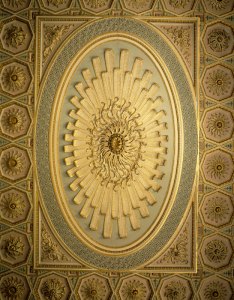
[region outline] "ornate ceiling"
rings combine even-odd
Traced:
[[[234,44],[232,16],[233,1],[155,0],[111,0],[37,0],[1,0],[0,69],[0,127],[1,133],[0,156],[1,274],[0,287],[1,299],[130,299],[134,300],[153,299],[231,299],[233,295],[232,275],[233,263],[232,229],[233,225],[233,128],[233,50]]]

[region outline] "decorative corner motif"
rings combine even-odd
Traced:
[[[35,255],[39,255],[39,260],[38,262],[39,266],[58,266],[58,265],[62,267],[69,265],[75,265],[77,268],[88,269],[88,267],[83,265],[82,263],[76,260],[74,260],[60,244],[57,240],[52,231],[48,226],[46,222],[41,209],[40,210],[40,214],[41,222],[39,226],[39,244],[35,246],[38,248],[39,246],[39,252]]]
[[[163,33],[173,44],[177,50],[180,54],[188,70],[192,80],[195,81],[195,63],[194,59],[195,51],[195,43],[194,28],[194,24],[189,23],[172,24],[163,23],[162,26],[160,23],[152,22],[152,26],[153,25],[163,32]]]
[[[166,273],[168,269],[179,268],[184,271],[187,268],[194,268],[194,255],[195,257],[194,241],[195,237],[193,231],[193,227],[195,222],[194,217],[195,211],[194,204],[192,204],[191,208],[186,219],[186,220],[174,239],[168,247],[164,250],[163,254],[159,257],[155,259],[149,264],[144,267],[144,269],[157,270],[161,267]]]
[[[173,42],[184,58],[188,66],[191,68],[192,58],[192,51],[194,42],[193,39],[192,35],[193,31],[192,25],[188,26],[163,26],[161,27],[167,34],[172,42]]]
[[[56,261],[58,262],[65,261],[69,261],[69,260],[63,252],[61,251],[59,246],[52,238],[51,234],[49,234],[45,226],[42,225],[41,238],[41,261],[44,262],[48,262],[48,261],[52,262]]]
[[[70,24],[68,25],[63,24],[65,25],[44,25],[43,30],[43,44],[44,42],[43,49],[43,56],[44,62],[48,57],[52,52],[57,45],[63,38],[63,36],[74,26]]]
[[[180,265],[188,264],[188,257],[189,249],[188,238],[189,234],[187,227],[185,227],[171,247],[166,252],[163,256],[158,262],[160,263],[177,265],[182,264]]]

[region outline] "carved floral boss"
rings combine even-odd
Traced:
[[[67,129],[71,132],[65,135],[65,140],[69,143],[64,147],[65,152],[73,154],[65,159],[65,164],[69,167],[67,174],[74,179],[70,186],[71,190],[76,191],[74,202],[81,207],[80,214],[83,218],[88,218],[91,214],[90,230],[97,230],[101,215],[104,216],[103,234],[104,238],[111,238],[113,221],[117,219],[119,238],[127,237],[126,221],[128,217],[133,230],[140,229],[140,215],[143,219],[149,215],[148,205],[155,205],[156,201],[155,194],[161,187],[160,182],[164,175],[160,166],[164,165],[167,151],[166,144],[168,136],[161,134],[168,126],[163,120],[166,112],[159,109],[163,99],[158,95],[159,86],[155,83],[148,85],[152,76],[152,71],[146,70],[141,78],[139,75],[143,67],[143,59],[136,57],[129,71],[129,50],[121,49],[118,68],[114,67],[115,55],[113,49],[105,49],[105,70],[103,70],[100,57],[93,57],[92,62],[95,75],[94,77],[89,69],[82,70],[82,74],[87,86],[86,88],[81,81],[76,84],[76,89],[81,97],[75,94],[71,101],[75,109],[70,111],[70,116],[74,121],[67,123]]]

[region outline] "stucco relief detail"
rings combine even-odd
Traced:
[[[164,3],[166,9],[172,13],[177,14],[182,14],[187,12],[193,9],[194,4],[194,0],[165,0]]]
[[[69,7],[70,6],[72,1],[70,0],[41,0],[43,6],[50,11],[55,12],[59,12]]]
[[[17,18],[14,18],[9,20],[5,20],[1,27],[1,33],[0,35],[2,43],[3,48],[8,51],[15,54],[24,51],[28,49],[32,39],[32,33],[29,24],[21,19]]]
[[[84,277],[80,279],[76,289],[76,294],[79,300],[87,300],[91,299],[96,300],[106,300],[111,298],[112,292],[108,279],[104,277],[97,274],[91,274],[89,275]]]
[[[174,7],[175,8],[183,8],[191,1],[189,0],[169,0],[170,5]]]
[[[17,96],[22,94],[26,92],[31,82],[31,74],[29,70],[28,65],[21,63],[17,61],[18,62],[13,62],[9,64],[4,65],[1,71],[0,80],[1,86],[3,91],[8,94],[12,96]]]
[[[192,294],[193,294],[191,287],[188,281],[188,280],[185,279],[179,276],[171,276],[173,277],[166,278],[164,279],[162,284],[159,290],[159,293],[160,299],[173,300],[188,300],[192,298]]]
[[[234,124],[233,116],[232,116],[231,112],[221,108],[216,108],[206,112],[206,113],[203,120],[203,128],[205,135],[207,138],[216,142],[223,142],[231,138],[233,134]]]
[[[71,133],[65,135],[65,140],[73,143],[64,147],[64,151],[73,155],[66,158],[65,163],[69,166],[68,175],[75,179],[69,187],[74,191],[78,191],[73,201],[79,206],[85,198],[83,207],[80,212],[81,217],[87,218],[93,212],[90,229],[97,230],[100,214],[105,216],[103,235],[106,239],[112,236],[112,220],[117,219],[120,238],[127,237],[126,224],[126,216],[130,221],[133,230],[140,228],[140,221],[135,212],[138,209],[142,218],[149,216],[147,205],[154,205],[157,201],[152,191],[157,192],[161,187],[160,182],[163,178],[164,174],[160,167],[165,164],[167,151],[166,144],[168,137],[162,133],[167,128],[167,124],[163,122],[166,112],[159,109],[163,99],[158,95],[159,86],[154,82],[149,88],[147,83],[151,77],[151,72],[147,70],[140,80],[138,75],[142,68],[143,62],[142,58],[136,58],[131,72],[126,69],[129,54],[128,50],[121,50],[120,69],[113,69],[114,51],[108,48],[105,52],[106,71],[101,74],[102,70],[99,56],[92,59],[92,63],[97,77],[93,79],[89,69],[83,70],[83,76],[89,88],[85,88],[81,82],[77,83],[76,88],[83,100],[75,96],[70,100],[77,110],[71,110],[69,116],[75,120],[68,123],[67,128]],[[119,96],[113,98],[113,92]],[[127,94],[130,89],[131,93]]]
[[[205,196],[201,207],[201,213],[206,223],[213,226],[218,227],[225,225],[229,223],[232,217],[233,213],[233,208],[232,199],[230,195],[225,194],[222,192],[217,191],[213,193]]]
[[[48,231],[45,226],[42,226],[41,237],[41,258],[42,262],[50,261],[54,262],[55,261],[69,261],[69,260],[60,248],[59,246],[55,241],[52,236]]]
[[[131,275],[133,276],[128,276],[122,279],[120,283],[119,282],[119,287],[118,292],[121,300],[139,300],[143,299],[147,300],[151,299],[153,293],[151,285],[148,279],[143,277],[144,276],[136,275]]]
[[[205,93],[208,97],[212,98],[219,101],[223,100],[232,96],[234,87],[234,79],[232,70],[224,66],[218,64],[214,66],[207,68],[204,74],[203,79],[203,85]]]
[[[16,147],[11,147],[6,149],[2,150],[0,157],[0,171],[1,176],[13,181],[19,180],[25,178],[28,174],[30,167],[30,159],[27,150]]]
[[[210,182],[214,184],[219,185],[223,184],[231,180],[233,173],[234,170],[233,159],[230,153],[227,152],[222,150],[215,150],[205,154],[205,156],[202,163],[202,169],[205,179]]]
[[[208,53],[217,57],[220,57],[228,55],[232,53],[234,44],[234,37],[232,28],[226,24],[222,23],[223,22],[219,22],[208,26],[207,27],[204,34],[204,38],[203,39],[205,48]]]
[[[4,32],[3,39],[8,47],[12,47],[17,48],[22,45],[23,45],[26,38],[26,34],[23,30],[22,27],[13,25],[11,23],[11,25],[5,28]]]
[[[127,9],[136,13],[141,13],[146,11],[152,8],[154,1],[152,0],[122,0],[123,2],[123,4],[126,8]]]
[[[172,281],[165,285],[165,288],[164,295],[166,299],[177,299],[179,300],[186,299],[185,292],[186,294],[186,287],[179,281]]]
[[[1,192],[0,201],[0,214],[2,219],[7,221],[13,224],[16,223],[24,221],[26,219],[30,209],[30,204],[26,193],[14,188],[9,189]]]
[[[68,1],[66,0],[47,0],[48,5],[51,6],[49,5],[54,6],[57,8],[60,6],[58,5],[62,5],[66,3]]]
[[[0,126],[2,133],[10,137],[11,138],[17,138],[27,133],[31,122],[31,120],[27,107],[21,105],[15,104],[11,104],[11,105],[4,107],[0,110]]]
[[[6,263],[8,263],[11,265],[17,265],[25,262],[29,254],[30,248],[30,247],[27,236],[26,235],[16,231],[12,230],[12,231],[2,234],[0,241],[0,245],[1,253],[0,255],[2,260]]]
[[[43,52],[43,58],[46,59],[51,53],[56,46],[62,39],[65,34],[74,26],[72,25],[67,25],[63,24],[65,25],[45,25],[43,29],[44,30],[43,39],[44,43]]]
[[[103,12],[102,13],[107,10],[110,9],[113,3],[113,0],[82,0],[81,3],[84,8],[90,10],[92,12],[99,13]]]
[[[16,300],[27,299],[30,293],[30,288],[27,281],[25,277],[14,272],[2,276],[0,282],[0,289],[1,299],[6,300]]]
[[[62,282],[58,279],[50,279],[48,280],[43,282],[43,283],[41,286],[40,292],[41,292],[43,299],[54,299],[59,300],[63,298],[64,298],[65,291],[65,287]]]
[[[208,44],[212,51],[217,52],[221,52],[226,50],[229,46],[230,37],[228,36],[227,32],[223,29],[213,29],[208,35]]]
[[[210,13],[218,16],[226,14],[232,11],[233,7],[233,1],[231,0],[203,0],[204,8],[205,6],[206,11]]]
[[[192,207],[188,215],[187,219],[184,223],[181,229],[178,233],[176,237],[167,248],[163,253],[163,254],[146,266],[150,268],[155,268],[159,267],[163,265],[164,266],[170,267],[185,266],[191,265],[192,261],[192,254],[191,256],[192,249],[192,245],[193,241],[191,229],[192,227],[193,218],[193,214],[192,210],[195,209]]]
[[[2,83],[4,88],[9,92],[14,92],[23,88],[25,84],[26,80],[26,76],[22,68],[14,66],[11,67],[7,68],[6,68],[2,75]]]
[[[229,239],[219,234],[215,235],[213,235],[206,238],[204,240],[202,244],[201,251],[201,256],[205,265],[215,269],[218,269],[227,265],[232,257],[233,251],[231,243]]]
[[[1,249],[3,250],[5,258],[10,258],[15,260],[18,256],[22,256],[23,254],[24,249],[24,245],[22,242],[21,237],[14,237],[10,235],[11,236],[7,237],[6,236],[2,238],[3,242],[1,244]]]
[[[167,24],[159,25],[155,23],[154,26],[158,27],[166,36],[173,44],[180,54],[189,71],[192,78],[194,81],[194,64],[193,66],[194,58],[194,49],[195,45],[194,36],[194,25],[186,24],[175,25],[171,25]]]
[[[28,7],[31,0],[3,0],[3,6],[9,10],[13,12],[18,12]]]
[[[191,58],[192,52],[192,35],[191,37],[192,31],[192,27],[190,26],[183,26],[179,27],[163,27],[163,28],[167,33],[167,34],[173,42],[178,48],[182,55],[185,59],[189,66],[191,66],[191,62],[192,56]]]
[[[60,275],[55,273],[51,273],[46,275],[39,279],[36,285],[36,294],[35,292],[36,299],[51,300],[65,300],[70,298],[71,290],[70,286],[67,279],[64,277]]]
[[[159,263],[174,264],[188,264],[188,255],[189,251],[188,246],[188,229],[185,227],[183,231],[176,240],[166,253],[163,255],[162,259],[159,259]]]
[[[233,294],[229,281],[225,280],[225,279],[215,275],[214,275],[207,278],[206,278],[202,281],[201,286],[199,290],[200,299],[209,300],[215,300],[213,299],[221,300],[225,299],[230,300]]]

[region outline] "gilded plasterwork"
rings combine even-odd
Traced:
[[[141,246],[141,241],[155,232],[153,228],[160,227],[159,222],[163,222],[163,212],[173,203],[176,184],[173,184],[175,171],[178,164],[178,153],[181,149],[177,144],[176,116],[172,114],[178,99],[174,100],[167,83],[166,68],[161,66],[155,57],[142,47],[138,40],[134,40],[129,36],[111,35],[101,42],[95,41],[93,47],[88,49],[82,59],[77,55],[77,63],[68,66],[69,74],[63,77],[66,82],[61,84],[62,90],[58,92],[54,106],[55,120],[61,120],[61,125],[59,131],[57,126],[52,127],[51,137],[55,140],[51,144],[51,154],[62,146],[66,153],[59,150],[58,164],[54,159],[52,169],[57,173],[56,177],[55,190],[60,204],[63,209],[65,218],[72,219],[72,225],[79,239],[89,238],[89,244],[92,248],[93,240],[98,244],[94,246],[107,251],[114,251],[119,254],[126,250],[137,251],[136,245]],[[85,202],[87,198],[84,187],[80,185],[81,180],[86,182],[88,187],[94,179],[98,179],[95,185],[106,194],[105,205],[109,205],[112,192],[122,186],[118,198],[114,203],[114,214],[119,207],[118,199],[123,204],[123,213],[121,217],[115,215],[111,218],[112,234],[107,238],[102,228],[108,227],[105,216],[101,209],[96,222],[100,225],[87,232],[86,228],[92,224],[93,208],[89,201]],[[148,166],[155,160],[155,170],[149,179],[154,186],[151,190],[143,176],[147,176],[146,172],[140,172],[145,161],[149,161]],[[133,188],[132,197],[128,201],[123,201],[122,190],[128,190],[132,183]],[[120,149],[113,148],[121,135],[123,135],[123,142]],[[79,168],[83,173],[88,169],[92,172],[83,179],[79,175]],[[134,200],[141,203],[141,208],[129,206]],[[87,113],[86,105],[91,105],[90,112],[95,112],[93,117]],[[58,143],[60,132],[65,134],[65,139]],[[57,107],[62,104],[61,117],[57,114]],[[151,208],[150,201],[157,202],[155,209]],[[119,225],[123,224],[125,228],[120,235]],[[120,94],[130,101],[120,101]],[[134,211],[134,215],[129,217],[130,208]],[[128,237],[124,238],[124,231],[129,232]],[[155,115],[158,120],[148,120]],[[110,172],[113,164],[116,172]],[[151,229],[148,233],[145,229],[146,225]],[[143,103],[148,101],[148,105],[143,108]],[[152,79],[157,77],[157,85]],[[83,216],[85,209],[88,214]],[[139,85],[145,81],[148,84]],[[148,118],[147,113],[152,108]],[[109,156],[104,156],[105,150]],[[101,196],[102,205],[105,202]],[[91,173],[95,174],[90,180]],[[62,189],[63,184],[68,188]],[[58,195],[64,193],[63,198]],[[146,139],[148,133],[150,140]],[[152,101],[147,99],[152,96]],[[65,172],[71,177],[65,176]],[[100,53],[97,58],[96,52]],[[163,122],[159,125],[161,118]],[[137,180],[138,175],[141,181]]]
[[[196,43],[195,32],[194,24],[185,23],[184,25],[183,23],[175,24],[167,23],[159,24],[156,22],[152,22],[153,25],[161,30],[165,35],[171,42],[179,52],[184,62],[187,67],[190,74],[191,78],[195,85],[196,85],[196,79],[197,80],[195,72],[196,68],[196,58],[195,60],[196,54],[196,46],[195,48]]]
[[[196,263],[194,255],[194,252],[190,252],[191,248],[195,247],[195,232],[193,232],[194,224],[194,217],[196,214],[196,209],[193,202],[190,210],[187,215],[187,216],[180,229],[176,234],[174,240],[173,237],[169,245],[167,245],[161,255],[155,255],[155,259],[150,262],[144,269],[153,270],[157,269],[159,272],[162,267],[167,267],[167,269],[179,268],[190,268]]]
[[[140,228],[140,221],[134,211],[138,209],[142,218],[147,217],[150,213],[146,203],[153,206],[157,201],[151,189],[157,192],[161,187],[160,182],[164,175],[159,166],[164,164],[167,150],[166,146],[167,136],[161,133],[168,127],[162,120],[166,113],[164,110],[160,110],[160,105],[163,100],[158,94],[159,86],[155,83],[148,87],[148,83],[153,73],[146,69],[141,79],[139,77],[144,61],[140,58],[136,58],[132,67],[132,71],[128,71],[127,67],[128,63],[129,51],[125,49],[121,49],[119,68],[113,68],[114,62],[114,51],[108,48],[105,52],[105,60],[106,70],[102,70],[100,58],[96,57],[92,61],[96,77],[91,78],[91,72],[87,69],[82,72],[88,87],[85,90],[81,82],[76,84],[76,89],[83,98],[79,100],[76,95],[70,100],[77,109],[69,112],[74,122],[68,123],[67,128],[73,133],[64,135],[67,141],[72,141],[72,145],[65,146],[65,152],[72,152],[73,156],[65,158],[66,164],[71,166],[67,172],[69,176],[76,178],[69,187],[74,191],[78,191],[74,199],[75,204],[80,204],[85,201],[80,213],[82,217],[86,218],[93,213],[89,229],[97,230],[100,214],[105,215],[103,234],[104,238],[110,238],[112,234],[112,219],[118,219],[118,231],[120,238],[127,237],[126,216],[130,220],[132,228],[136,230]]]
[[[91,22],[82,29],[78,25],[71,38],[65,39],[62,43],[63,47],[58,48],[55,58],[48,67],[43,87],[39,93],[38,119],[44,120],[37,123],[36,139],[48,141],[48,132],[41,128],[50,122],[49,141],[48,147],[36,142],[37,161],[43,162],[37,170],[44,176],[39,176],[39,181],[42,185],[40,202],[43,208],[48,211],[51,224],[68,252],[72,251],[75,256],[92,267],[98,266],[124,270],[129,262],[133,265],[145,264],[144,247],[149,248],[149,256],[152,260],[158,252],[169,240],[179,223],[193,193],[195,169],[196,161],[196,146],[189,147],[189,141],[196,141],[195,111],[191,119],[186,119],[188,107],[194,109],[193,86],[185,66],[176,61],[177,53],[166,38],[152,26],[148,28],[150,35],[144,36],[145,23],[123,18],[111,18]],[[195,263],[184,265],[182,270],[195,269]],[[137,201],[146,204],[144,211],[136,205]],[[118,28],[121,33],[110,32],[110,26]],[[189,166],[190,176],[180,175]],[[184,134],[183,128],[187,127],[186,121],[191,129]],[[131,216],[131,209],[135,211],[136,219]],[[50,172],[56,174],[51,182]],[[119,196],[115,203],[112,194]],[[128,193],[116,191],[120,187]],[[130,30],[134,32],[135,38],[129,34]],[[194,140],[188,135],[194,132]],[[131,157],[128,149],[134,150]],[[180,74],[180,80],[173,80]],[[175,223],[170,226],[171,218]],[[51,115],[42,111],[51,111]],[[89,32],[87,36],[82,30]],[[168,54],[172,58],[167,61]],[[47,80],[55,77],[55,81]],[[58,223],[63,222],[64,228]],[[167,266],[168,270],[175,267]],[[58,70],[61,76],[57,78]],[[118,123],[111,124],[116,119]],[[182,154],[183,146],[186,150]],[[148,86],[144,84],[147,79]],[[126,252],[126,257],[121,255]]]
[[[216,30],[224,30],[230,38],[229,45],[233,39],[231,31],[233,27],[233,0],[225,0],[173,1],[169,0],[135,1],[120,0],[98,1],[54,1],[40,0],[36,1],[26,0],[0,0],[1,8],[0,60],[1,70],[13,62],[16,67],[28,66],[23,70],[28,80],[22,90],[8,90],[3,85],[3,71],[0,78],[1,86],[0,106],[2,111],[0,147],[7,148],[15,147],[26,150],[31,158],[32,147],[36,142],[32,136],[32,127],[23,127],[14,106],[24,108],[29,112],[29,116],[23,111],[29,125],[31,116],[33,127],[37,122],[38,89],[33,87],[39,72],[36,67],[43,58],[36,49],[43,47],[43,26],[36,28],[36,17],[48,16],[45,26],[70,25],[63,16],[70,18],[77,29],[74,19],[78,16],[87,22],[96,17],[116,17],[120,16],[152,19],[156,22],[161,18],[171,27],[183,24],[189,26],[194,17],[200,22],[200,30],[197,34],[198,43],[191,48],[200,51],[200,66],[195,67],[201,88],[196,97],[199,104],[199,116],[200,135],[199,142],[201,163],[206,155],[220,149],[229,155],[229,163],[233,165],[233,153],[234,149],[232,124],[233,112],[233,47],[219,52],[213,51],[208,44],[208,35]],[[28,236],[28,244],[31,249],[29,257],[16,263],[15,259],[8,258],[1,262],[0,299],[43,299],[54,297],[65,299],[83,299],[86,295],[80,293],[88,286],[95,291],[91,282],[102,282],[105,286],[105,292],[100,296],[114,299],[124,299],[123,292],[128,286],[131,297],[138,297],[142,290],[140,283],[142,283],[148,293],[143,296],[154,300],[158,299],[175,298],[208,300],[213,299],[232,299],[234,290],[232,269],[233,257],[227,262],[222,261],[221,268],[206,258],[205,249],[213,245],[212,241],[218,240],[224,242],[228,254],[233,251],[232,246],[228,241],[232,242],[233,211],[233,176],[227,177],[224,183],[218,184],[200,169],[198,200],[198,216],[196,223],[198,234],[197,250],[198,268],[195,274],[184,273],[179,275],[174,269],[174,274],[167,274],[168,269],[164,269],[163,273],[154,272],[134,271],[134,274],[109,272],[89,271],[72,270],[69,266],[51,273],[51,269],[63,268],[57,264],[37,265],[34,261],[34,255],[37,251],[37,245],[33,245],[37,238],[36,227],[33,216],[33,211],[37,211],[37,196],[40,191],[33,183],[35,179],[30,171],[24,178],[15,181],[11,174],[9,178],[0,176],[0,192],[1,236],[8,234],[17,239],[14,233],[19,232]],[[12,26],[21,27],[26,36],[22,43],[15,48],[7,45],[3,32]],[[41,78],[44,76],[44,72],[55,56],[57,50],[71,31],[67,31],[54,47],[41,70]],[[57,245],[56,233],[50,225],[51,235]],[[134,286],[134,282],[139,283],[139,289]],[[180,50],[177,59],[182,58]],[[54,79],[50,77],[51,88]],[[144,30],[144,34],[148,36],[148,30]],[[19,121],[15,126],[15,116]],[[45,138],[43,147],[47,147]],[[29,29],[25,31],[25,23]],[[15,59],[22,65],[17,65]],[[152,207],[158,207],[158,202]],[[214,248],[217,253],[220,248]],[[39,43],[38,36],[42,37]],[[44,113],[49,113],[48,108]],[[98,8],[97,3],[102,4]],[[22,242],[26,244],[22,237]]]
[[[1,280],[0,288],[0,292],[2,299],[6,300],[13,299],[18,300],[23,299],[27,299],[28,295],[29,297],[30,289],[27,280],[23,276],[16,273],[9,273],[11,274],[4,275]]]
[[[44,46],[43,57],[45,60],[48,56],[53,50],[53,49],[56,45],[62,38],[62,36],[73,26],[71,25],[56,25],[50,26],[49,25],[45,27],[44,38]]]
[[[39,208],[39,213],[41,225],[40,238],[39,236],[40,241],[39,245],[40,249],[39,248],[38,258],[36,258],[40,264],[40,266],[44,268],[48,268],[53,267],[57,265],[69,266],[69,267],[73,265],[77,266],[81,269],[89,269],[88,267],[83,265],[80,261],[74,259],[64,248],[61,244],[61,242],[59,239],[51,229],[49,225],[47,224],[45,216],[43,213],[41,208]]]
[[[200,134],[199,142],[201,162],[206,154],[213,153],[212,149],[225,151],[231,156],[230,164],[233,165],[233,153],[234,149],[232,124],[233,112],[233,54],[227,49],[217,53],[208,46],[208,36],[212,30],[224,30],[230,38],[229,43],[234,39],[231,33],[233,26],[233,0],[225,0],[174,1],[168,0],[137,1],[117,0],[102,1],[77,0],[73,1],[21,0],[0,0],[1,8],[0,60],[1,70],[13,62],[18,67],[15,60],[29,69],[23,69],[27,76],[27,83],[21,91],[5,90],[1,71],[1,88],[0,105],[2,110],[1,131],[0,147],[6,148],[15,147],[28,151],[30,158],[33,144],[32,127],[22,127],[21,119],[16,116],[15,106],[26,109],[29,113],[30,117],[23,111],[28,123],[31,116],[33,127],[37,122],[38,89],[34,91],[33,85],[37,80],[37,67],[43,58],[37,51],[43,44],[43,26],[36,28],[36,17],[47,16],[46,26],[69,25],[62,16],[69,17],[78,29],[74,20],[78,15],[86,22],[97,16],[124,16],[130,18],[135,14],[139,18],[152,18],[155,22],[161,18],[171,27],[175,25],[181,26],[181,20],[187,27],[195,16],[200,23],[199,27],[201,32],[197,32],[198,43],[191,48],[200,51],[200,67],[195,68],[200,81],[201,90],[196,96],[199,104]],[[101,294],[101,298],[124,299],[123,292],[127,286],[131,298],[138,297],[142,290],[140,283],[143,284],[148,293],[143,296],[153,300],[171,298],[210,300],[215,299],[232,299],[234,290],[232,266],[233,258],[219,266],[206,258],[205,249],[213,245],[210,241],[221,240],[228,249],[227,253],[232,253],[232,242],[233,210],[233,175],[222,184],[218,184],[208,178],[201,169],[198,194],[198,217],[196,221],[198,232],[197,252],[198,264],[197,272],[193,274],[185,273],[167,274],[168,268],[161,272],[140,273],[135,270],[134,274],[109,272],[89,271],[71,270],[69,266],[51,273],[51,269],[63,268],[57,264],[43,265],[38,266],[33,260],[38,248],[33,244],[37,238],[35,231],[37,226],[33,220],[33,211],[37,211],[37,197],[39,190],[33,183],[35,179],[30,171],[23,179],[15,180],[10,174],[9,178],[0,176],[0,192],[1,236],[10,235],[16,239],[15,233],[19,232],[28,236],[28,246],[33,249],[27,259],[17,262],[9,257],[1,261],[0,288],[0,298],[4,300],[8,299],[45,299],[55,297],[65,299],[81,299],[87,295],[79,293],[89,286],[94,295],[96,288],[91,284],[93,280],[104,283],[106,292]],[[15,48],[7,45],[3,37],[5,29],[12,26],[21,27],[26,36],[22,43]],[[54,47],[41,70],[41,77],[55,56],[57,50],[71,31],[67,31]],[[56,233],[50,225],[51,235],[57,245]],[[42,37],[41,42],[36,42],[38,35]],[[15,115],[19,121],[15,127]],[[5,115],[9,116],[10,123],[6,120]],[[144,34],[148,36],[148,30],[144,30]],[[55,78],[50,78],[51,86]],[[47,147],[45,138],[43,147]],[[139,283],[139,289],[133,283]],[[26,31],[25,23],[30,30]],[[97,8],[97,3],[103,4]],[[158,207],[158,202],[152,207]],[[214,248],[217,253],[220,248]],[[44,113],[49,113],[48,108]],[[178,59],[182,58],[180,53]]]

